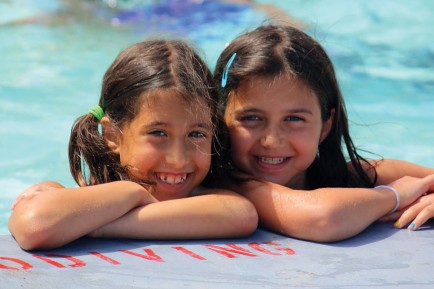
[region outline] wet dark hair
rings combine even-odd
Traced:
[[[219,92],[219,113],[223,115],[229,98],[242,82],[254,77],[276,77],[286,74],[304,82],[315,92],[320,104],[322,120],[325,121],[329,119],[331,110],[335,109],[335,113],[331,131],[319,146],[319,155],[307,170],[306,189],[313,189],[323,187],[373,187],[377,177],[375,168],[371,165],[357,152],[349,133],[348,119],[344,101],[335,74],[333,64],[323,48],[317,41],[299,29],[289,26],[264,25],[242,35],[237,38],[228,45],[218,59],[214,73],[214,78]],[[222,89],[221,82],[223,72],[228,61],[234,53],[238,53],[229,69],[226,86]],[[352,169],[348,169],[347,160],[343,151],[343,145],[345,145],[347,156],[352,165]]]
[[[170,90],[184,98],[187,102],[193,105],[208,106],[211,112],[212,122],[216,131],[221,122],[217,114],[217,96],[213,82],[212,75],[206,64],[190,46],[180,40],[149,40],[132,45],[121,52],[108,69],[104,75],[99,105],[114,124],[120,128],[134,119],[139,112],[144,96],[150,94],[159,96],[157,92]],[[93,185],[120,180],[132,180],[126,168],[121,166],[119,155],[111,151],[107,144],[104,134],[99,132],[99,120],[90,114],[85,114],[75,121],[72,128],[69,145],[69,154],[70,170],[75,181],[81,186]],[[210,180],[212,173],[218,173],[218,155],[220,148],[218,139],[214,134],[212,144],[212,167],[205,180]]]

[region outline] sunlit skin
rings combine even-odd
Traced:
[[[210,119],[211,112],[203,106],[189,104],[171,90],[154,96],[147,96],[141,107],[139,114],[129,123],[119,130],[114,142],[112,149],[120,155],[121,165],[128,167],[131,174],[137,178],[155,183],[153,194],[159,201],[182,198],[189,196],[205,177],[210,167],[211,159],[211,143],[213,131]]]
[[[251,174],[258,179],[275,183],[296,189],[303,189],[306,169],[311,165],[316,156],[319,144],[327,135],[331,129],[332,117],[323,123],[319,103],[316,96],[303,82],[292,80],[287,74],[277,77],[255,77],[241,83],[238,89],[229,96],[228,102],[225,113],[225,122],[229,127],[232,151],[232,160],[237,167]]]
[[[211,119],[211,112],[206,104],[185,101],[181,96],[169,91],[160,90],[152,95],[142,95],[144,101],[138,102],[140,110],[131,122],[118,126],[106,116],[101,119],[104,137],[110,149],[119,155],[121,165],[126,166],[133,180],[116,181],[76,188],[66,188],[56,182],[48,181],[31,187],[18,197],[8,224],[11,232],[22,248],[27,250],[56,248],[83,236],[111,238],[160,239],[194,239],[223,238],[245,236],[252,233],[257,227],[258,219],[254,206],[244,198],[228,190],[197,188],[209,172],[211,161],[211,142],[213,134]],[[137,182],[149,181],[155,184],[150,190]],[[67,209],[55,204],[68,203]]]

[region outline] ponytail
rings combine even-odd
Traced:
[[[98,129],[99,122],[92,114],[87,114],[76,119],[71,130],[71,134],[69,142],[69,160],[71,173],[74,179],[79,186],[86,186],[100,184],[122,179],[119,166],[119,156],[112,152],[107,145],[103,136]]]

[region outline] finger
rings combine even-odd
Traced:
[[[425,193],[430,193],[434,191],[434,173],[433,175],[429,175],[423,178],[423,181],[426,183],[427,187],[427,192]]]
[[[11,205],[11,210],[14,210],[20,199],[20,196],[18,196]]]
[[[410,224],[408,227],[408,229],[414,231],[414,230],[418,230],[421,226],[431,218],[434,217],[434,204],[430,204],[423,209]]]
[[[39,186],[34,184],[27,188],[17,196],[13,203],[11,205],[11,209],[14,210],[18,203],[22,200],[31,196],[32,196],[33,193],[39,189]]]
[[[418,201],[412,205],[405,210],[400,217],[395,223],[394,226],[397,228],[402,228],[406,226],[411,223],[426,206],[426,203],[420,202]]]
[[[11,209],[14,210],[18,203],[25,198],[29,197],[28,196],[28,194],[25,190],[23,193],[19,194],[12,204],[11,205]]]

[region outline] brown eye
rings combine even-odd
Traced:
[[[296,122],[303,121],[305,120],[301,117],[297,116],[288,116],[286,119],[286,121]]]
[[[194,131],[189,133],[189,137],[196,138],[205,138],[206,136],[206,134],[202,132],[198,131]]]
[[[255,115],[246,115],[248,116],[244,116],[239,119],[242,121],[258,121],[262,119],[259,116]]]
[[[156,131],[152,131],[148,133],[153,136],[160,137],[166,136],[166,133],[164,131],[158,130],[154,130]]]

